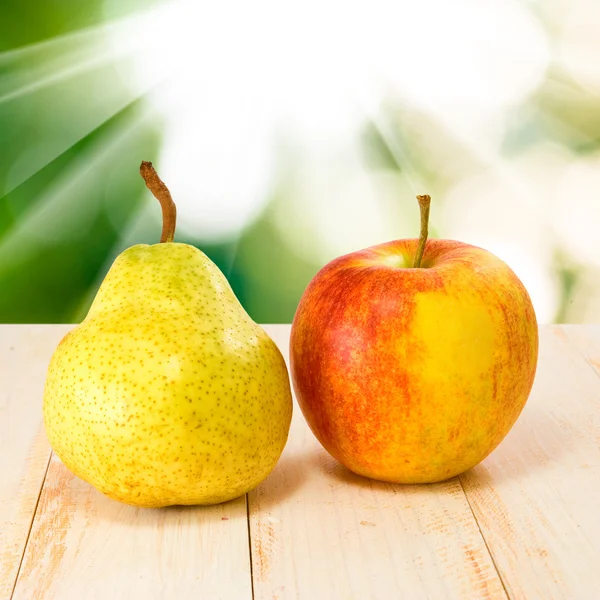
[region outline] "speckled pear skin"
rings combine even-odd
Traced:
[[[181,243],[163,243],[155,245],[136,245],[123,252],[111,267],[84,321],[65,336],[54,353],[49,366],[44,395],[44,420],[51,447],[72,472],[111,498],[140,507],[220,503],[238,497],[258,485],[272,471],[286,443],[292,415],[292,402],[288,372],[280,351],[260,326],[253,322],[241,306],[220,270],[199,249]]]

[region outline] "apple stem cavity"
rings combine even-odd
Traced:
[[[414,262],[413,268],[420,268],[428,236],[428,225],[431,199],[429,195],[418,195],[417,199],[419,203],[420,211],[420,234],[417,251]]]
[[[176,206],[172,199],[170,191],[158,175],[151,162],[142,161],[140,168],[140,173],[145,182],[147,187],[160,203],[162,210],[162,219],[163,225],[160,243],[168,243],[173,242],[176,225]]]

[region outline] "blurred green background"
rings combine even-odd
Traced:
[[[197,245],[219,265],[252,318],[261,323],[290,322],[304,288],[320,267],[336,256],[377,243],[418,234],[417,192],[432,195],[432,234],[485,246],[511,265],[530,291],[540,322],[588,322],[600,320],[600,42],[600,6],[592,0],[484,3],[473,1],[371,2],[310,1],[294,6],[273,1],[201,3],[186,1],[93,0],[80,3],[64,0],[3,0],[0,9],[0,323],[80,322],[114,258],[132,243],[156,243],[160,235],[160,207],[147,191],[137,171],[141,160],[151,160],[171,190],[180,212],[176,240]]]

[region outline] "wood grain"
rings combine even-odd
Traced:
[[[570,334],[557,326],[541,328],[539,369],[532,394],[519,420],[500,446],[480,465],[460,478],[511,598],[532,598],[576,600],[598,599],[600,586],[600,525],[598,495],[600,491],[600,378],[570,342]],[[590,356],[600,356],[600,338],[596,333],[578,341]]]
[[[242,600],[252,598],[248,542],[247,515],[245,497],[213,507],[172,507],[161,509],[138,509],[113,501],[70,473],[57,457],[53,456],[47,476],[14,595],[14,600],[53,599],[130,599],[200,598]]]
[[[270,477],[249,495],[249,502],[255,599],[318,598],[355,599],[420,598],[445,599],[506,598],[502,585],[457,478],[444,483],[430,486],[403,486],[380,483],[356,476],[340,465],[323,450],[306,425],[296,404],[290,438],[282,459]],[[287,357],[289,327],[266,327]]]
[[[46,369],[52,352],[70,326],[37,326],[3,325],[0,330],[0,600],[8,600],[11,596],[50,455],[50,449],[44,433],[41,408]]]

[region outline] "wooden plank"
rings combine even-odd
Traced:
[[[58,342],[71,326],[41,326],[1,325],[0,330],[0,590],[0,600],[8,600],[11,596],[50,456],[50,448],[45,436],[42,420],[42,397],[47,366],[51,355]]]
[[[249,495],[249,506],[255,599],[316,598],[364,599],[411,598],[453,599],[506,598],[502,585],[457,478],[444,483],[427,486],[406,486],[385,484],[356,476],[340,465],[325,452],[307,427],[299,409],[295,406],[291,435],[281,460],[267,480]],[[287,358],[289,326],[272,326],[266,328]]]
[[[564,330],[557,326],[542,328],[539,366],[531,397],[516,425],[496,451],[482,464],[460,478],[510,597],[576,600],[598,599],[600,584],[600,521],[598,517],[600,484],[600,379],[570,342]],[[600,356],[600,345],[596,345],[596,354]]]
[[[200,598],[242,600],[252,598],[249,556],[246,501],[244,497],[220,505],[208,507],[172,507],[160,509],[138,509],[113,501],[70,473],[57,457],[53,456],[42,493],[14,596],[15,600],[76,598],[80,600],[95,598],[128,599]]]

